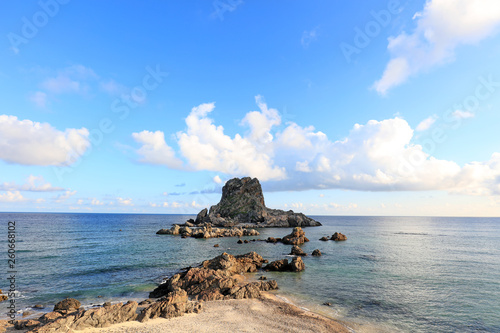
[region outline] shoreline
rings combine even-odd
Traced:
[[[280,299],[277,295],[264,291],[261,298],[208,301],[203,303],[203,310],[199,313],[186,314],[182,316],[168,319],[162,318],[152,319],[145,323],[133,321],[117,324],[104,328],[95,328],[87,329],[80,332],[90,333],[147,332],[153,333],[158,332],[212,332],[216,331],[239,332],[248,332],[263,331],[272,333],[289,332],[306,332],[351,333],[356,332],[351,324],[336,320],[300,307],[287,300]]]

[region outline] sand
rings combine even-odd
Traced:
[[[322,332],[335,333],[352,332],[347,325],[333,320],[301,309],[293,305],[280,300],[273,295],[266,293],[262,299],[248,299],[204,302],[203,312],[196,314],[188,314],[181,317],[168,319],[158,318],[145,323],[131,322],[117,324],[107,328],[85,330],[80,332],[90,333],[105,332],[111,333],[126,332],[151,332],[198,332],[202,333],[223,332],[257,332],[276,333],[280,332],[315,333]]]

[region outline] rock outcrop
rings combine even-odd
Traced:
[[[81,305],[81,304],[78,300],[71,298],[67,298],[55,304],[53,311],[63,311],[61,310],[70,311],[74,311],[79,309]]]
[[[322,254],[320,250],[319,249],[315,249],[312,253],[312,256],[322,256]]]
[[[336,241],[343,241],[347,240],[347,239],[346,235],[345,235],[341,233],[336,232],[332,235],[331,240]]]
[[[291,234],[287,235],[281,239],[282,243],[286,244],[295,245],[300,245],[310,241],[305,237],[305,233],[302,229],[301,227],[295,227],[292,232]]]
[[[253,229],[248,229],[240,227],[222,228],[213,228],[210,223],[204,223],[196,228],[191,228],[185,225],[183,226],[175,224],[169,229],[163,229],[159,230],[156,234],[180,235],[183,237],[206,238],[229,237],[257,236],[261,233]]]
[[[264,267],[264,270],[271,271],[279,271],[283,272],[287,271],[294,272],[299,272],[304,270],[305,269],[305,265],[301,257],[299,255],[298,257],[294,257],[290,263],[289,264],[288,259],[283,259],[274,261],[270,263]]]
[[[241,282],[238,274],[250,272],[256,272],[267,261],[255,252],[251,252],[244,255],[234,256],[224,253],[213,259],[204,261],[199,267],[189,267],[171,277],[155,289],[149,296],[153,298],[168,296],[177,291],[184,291],[194,300],[200,300],[204,301],[260,297],[260,291],[266,291],[278,288],[276,281]]]
[[[272,227],[319,226],[322,224],[300,213],[267,208],[265,205],[264,198],[261,186],[257,178],[244,177],[246,178],[234,178],[226,182],[222,190],[222,196],[220,202],[216,205],[210,207],[210,210],[204,209],[198,214],[194,223],[199,224],[209,222],[214,226],[229,227],[237,225],[242,225],[248,227]]]
[[[299,246],[295,245],[292,248],[290,255],[303,256],[307,256],[307,252],[306,254]]]

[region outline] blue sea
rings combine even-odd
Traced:
[[[277,279],[280,289],[277,294],[303,307],[348,322],[355,332],[500,332],[500,218],[410,217],[362,217],[314,216],[324,226],[304,229],[310,241],[301,247],[310,254],[317,247],[324,255],[320,257],[305,256],[306,271],[299,273],[264,273],[268,278]],[[29,307],[38,304],[44,304],[49,312],[54,304],[66,297],[76,298],[86,305],[101,304],[105,301],[142,300],[164,278],[183,268],[216,256],[225,251],[232,254],[240,254],[255,251],[270,261],[287,257],[291,246],[261,242],[237,244],[237,238],[198,239],[154,234],[159,230],[195,217],[188,215],[76,214],[0,213],[6,236],[8,221],[16,221],[16,305],[20,319],[22,311],[35,311]],[[281,237],[290,233],[291,228],[258,229],[261,234],[258,238]],[[346,242],[318,241],[323,236],[330,236],[337,231],[346,234],[348,238]],[[7,242],[4,240],[4,258],[2,271],[7,272]],[[0,287],[4,291],[9,289],[7,277],[5,272]],[[0,304],[4,319],[8,303],[4,302]]]

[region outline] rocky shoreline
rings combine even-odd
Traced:
[[[124,322],[137,321],[143,323],[156,318],[172,318],[191,313],[199,313],[203,308],[203,302],[222,300],[262,298],[262,292],[279,289],[276,280],[268,280],[264,277],[258,281],[248,282],[242,274],[271,270],[298,272],[306,268],[300,257],[295,257],[289,265],[287,258],[262,266],[269,262],[255,252],[234,256],[225,252],[212,259],[204,261],[198,266],[185,268],[167,279],[149,294],[150,298],[141,302],[131,301],[111,305],[108,301],[101,306],[85,310],[77,299],[65,299],[55,305],[53,311],[45,314],[36,319],[17,320],[14,324],[15,329],[36,333],[56,332],[61,331],[69,332],[92,328],[101,328]]]

